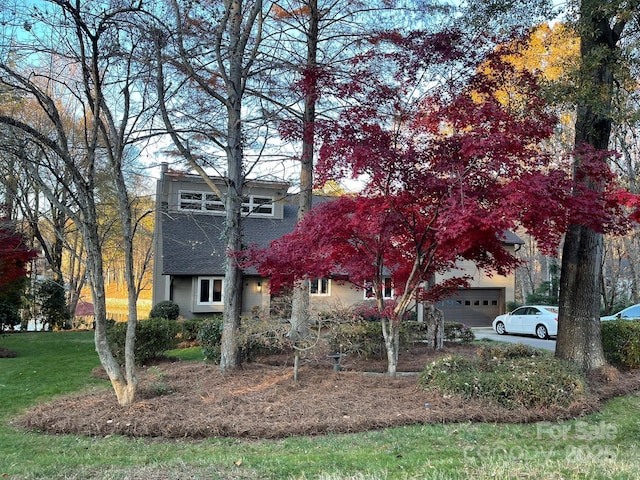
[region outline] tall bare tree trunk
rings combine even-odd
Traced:
[[[123,406],[134,402],[137,383],[134,378],[130,381],[123,375],[119,365],[113,356],[108,342],[107,329],[106,294],[105,290],[103,262],[97,223],[95,206],[90,198],[88,207],[84,213],[84,221],[81,227],[87,251],[87,267],[94,306],[95,324],[95,331],[94,338],[97,353],[115,391],[118,403]],[[93,192],[92,188],[89,192]]]
[[[303,136],[301,162],[299,202],[298,207],[297,220],[301,220],[312,207],[313,197],[313,184],[314,150],[317,93],[317,54],[319,30],[319,16],[317,0],[310,0],[306,3],[309,8],[309,27],[307,35],[307,60],[305,73],[308,77],[307,88],[305,95],[303,119]],[[293,290],[291,324],[290,334],[292,339],[302,339],[308,337],[309,313],[310,304],[309,291],[309,282],[305,280],[296,284]]]
[[[243,181],[242,166],[242,154],[240,120],[240,100],[237,96],[236,109],[229,109],[229,141],[227,154],[229,158],[228,165],[229,166],[227,195],[225,203],[226,209],[226,217],[225,230],[226,246],[228,253],[242,250],[241,233],[241,210]],[[220,369],[224,371],[236,368],[240,364],[239,350],[236,340],[236,334],[240,324],[242,305],[242,272],[231,259],[227,258],[225,265],[225,272],[223,294],[224,309],[223,318],[223,329],[221,341],[221,352]]]
[[[127,398],[128,403],[133,402],[138,382],[135,373],[135,350],[137,315],[137,302],[138,294],[135,277],[133,240],[134,230],[132,224],[131,204],[129,198],[123,173],[123,164],[119,160],[114,166],[114,179],[122,229],[122,245],[125,263],[125,281],[127,289],[128,311],[127,329],[125,340],[125,371]],[[121,159],[121,154],[116,155]]]
[[[227,112],[227,142],[226,151],[228,172],[225,205],[226,218],[225,233],[227,252],[239,252],[242,248],[241,213],[244,173],[244,165],[242,139],[242,101],[246,76],[244,61],[249,36],[243,24],[243,13],[242,0],[229,1],[228,10],[229,20],[228,27],[229,43],[228,74],[225,82],[227,97],[225,104]],[[220,369],[224,371],[235,368],[240,365],[239,350],[236,340],[242,309],[242,272],[229,257],[225,265],[225,273],[223,293],[224,299],[223,329],[221,341],[221,354]],[[262,1],[256,1],[252,8],[251,19],[246,22],[251,27],[262,7]]]

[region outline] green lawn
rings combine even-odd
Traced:
[[[274,441],[246,441],[218,438],[201,441],[163,441],[122,437],[96,438],[72,436],[50,436],[20,431],[11,427],[11,418],[27,407],[55,396],[88,388],[107,388],[106,382],[93,379],[89,373],[98,363],[91,332],[62,332],[58,333],[25,333],[0,337],[0,345],[18,352],[18,358],[0,358],[0,478],[21,479],[41,478],[70,479],[399,479],[632,479],[640,478],[640,398],[636,395],[611,401],[602,412],[569,422],[524,425],[462,424],[404,427],[351,435],[335,435]],[[197,359],[197,352],[187,351],[183,357]]]

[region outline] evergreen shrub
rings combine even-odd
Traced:
[[[162,301],[153,306],[149,314],[149,318],[163,318],[169,320],[176,320],[179,315],[179,305],[173,301],[167,300],[166,301]]]
[[[379,358],[383,356],[386,351],[382,334],[380,324],[376,322],[358,320],[349,322],[331,324],[327,339],[331,353],[339,353],[363,356],[367,358]]]
[[[179,323],[181,331],[180,334],[180,340],[183,342],[188,342],[190,343],[198,341],[198,337],[204,321],[204,319],[195,318],[195,319],[185,320]]]
[[[243,360],[250,362],[255,360],[257,356],[284,353],[289,353],[293,351],[293,342],[288,335],[290,328],[290,324],[282,321],[279,317],[275,317],[268,315],[256,315],[251,320],[247,320],[242,323],[239,332],[238,339],[240,351]]]
[[[138,321],[136,325],[136,337],[134,351],[135,365],[144,365],[151,360],[159,359],[165,357],[165,352],[176,347],[178,342],[179,327],[177,323],[163,318],[149,318],[151,319]],[[120,364],[124,364],[125,360],[125,342],[126,338],[127,322],[109,322],[107,333],[109,343],[115,358]]]
[[[630,320],[616,319],[618,320],[606,321],[601,322],[602,344],[606,360],[613,366],[625,369],[635,369],[640,368],[640,320]]]
[[[452,342],[469,343],[475,340],[475,335],[471,329],[463,323],[455,322],[444,322],[444,340]]]
[[[220,360],[221,352],[220,348],[222,335],[223,319],[221,315],[204,320],[201,324],[198,336],[198,340],[202,348],[204,359],[209,362],[219,364]]]
[[[466,399],[477,398],[493,401],[508,409],[523,408],[547,408],[555,406],[566,407],[587,393],[587,384],[583,373],[576,367],[559,359],[547,356],[531,355],[527,348],[518,349],[509,346],[503,351],[499,351],[500,346],[475,357],[457,355],[448,355],[428,364],[420,375],[418,383],[426,390],[458,395]]]

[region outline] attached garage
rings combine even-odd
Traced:
[[[437,308],[443,311],[445,321],[460,322],[472,327],[490,326],[495,317],[505,312],[505,288],[473,288],[460,290],[454,295],[437,303]]]

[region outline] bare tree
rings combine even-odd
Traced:
[[[263,147],[252,142],[263,136],[259,126],[252,133],[247,119],[250,115],[243,100],[258,59],[264,16],[262,0],[228,0],[203,3],[169,0],[168,4],[171,14],[166,27],[161,24],[152,29],[151,36],[155,41],[156,61],[156,85],[164,123],[175,147],[192,168],[199,173],[224,204],[226,216],[224,234],[227,252],[241,251],[241,213],[243,186],[247,175],[252,169],[252,162],[247,162],[245,148],[259,153]],[[242,292],[242,272],[230,258],[226,260],[223,294],[224,310],[220,368],[225,371],[237,367],[240,362],[235,334],[240,323]],[[211,170],[215,171],[225,180],[225,188],[221,189],[208,178]]]
[[[398,31],[403,28],[414,28],[417,23],[424,29],[431,23],[439,23],[443,13],[450,13],[450,9],[433,1],[402,2],[392,1],[370,1],[366,2],[311,0],[288,0],[275,3],[265,27],[265,43],[277,42],[278,47],[271,50],[278,54],[270,61],[276,74],[272,75],[267,90],[251,92],[262,100],[277,125],[282,139],[295,147],[292,160],[299,162],[298,193],[298,221],[313,207],[314,171],[318,127],[335,118],[345,102],[335,91],[335,84],[353,68],[352,61],[357,55],[365,53],[369,40],[384,31]],[[303,339],[308,335],[309,315],[309,281],[305,278],[293,286],[290,337],[295,340]]]
[[[22,143],[15,152],[32,179],[51,202],[64,211],[79,228],[86,253],[87,271],[92,292],[96,320],[95,341],[97,352],[115,390],[119,403],[128,404],[134,401],[137,383],[134,362],[135,325],[137,320],[135,278],[133,267],[133,222],[125,172],[127,153],[134,144],[144,138],[150,109],[144,102],[144,72],[136,71],[133,60],[140,43],[136,36],[142,13],[140,1],[120,2],[111,7],[60,0],[50,0],[31,9],[13,4],[11,24],[22,31],[10,37],[4,37],[0,65],[0,86],[22,98],[29,98],[38,109],[46,126],[32,124],[19,110],[0,115],[0,123],[12,130]],[[122,249],[124,253],[129,308],[124,371],[121,370],[108,345],[103,261],[96,181],[101,172],[112,181],[122,225]],[[65,189],[67,200],[64,204],[51,188],[54,184]],[[66,121],[70,113],[74,121]]]

